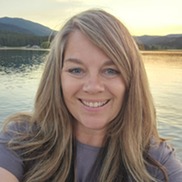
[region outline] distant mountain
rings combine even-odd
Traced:
[[[7,32],[18,33],[23,34],[32,35],[32,32],[26,29],[18,27],[19,26],[16,26],[8,24],[0,23],[0,32],[2,33],[3,32]]]
[[[4,18],[0,18],[0,31],[10,31],[19,33],[30,34],[37,36],[48,36],[55,31],[47,27],[37,23],[27,20],[21,18],[17,18],[3,17]]]
[[[40,45],[47,40],[50,35],[54,36],[56,31],[53,30],[48,27],[45,26],[38,23],[27,20],[21,18],[17,18],[3,17],[4,18],[0,18],[0,46],[21,46],[32,45],[37,44],[35,45]],[[145,50],[169,49],[182,49],[182,34],[168,34],[170,35],[162,36],[152,36],[148,35],[140,36],[133,36],[136,41],[140,49]]]
[[[161,36],[151,36],[147,35],[141,36],[136,36],[134,37],[136,41],[140,46],[141,47],[143,47],[143,49],[182,49],[182,34],[169,34],[171,35]]]
[[[168,37],[182,37],[182,34],[170,34],[168,35],[166,36]]]

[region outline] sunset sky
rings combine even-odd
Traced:
[[[36,22],[44,25],[56,30],[58,30],[65,21],[70,17],[78,12],[92,8],[100,8],[104,9],[116,16],[127,26],[130,31],[132,35],[160,35],[175,34],[182,33],[182,0],[0,0],[0,17],[8,16],[9,17],[17,17],[22,18]]]

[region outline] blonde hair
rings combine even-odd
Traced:
[[[52,181],[58,181],[75,180],[68,177],[74,174],[74,164],[73,129],[72,122],[73,118],[66,108],[62,94],[60,73],[62,66],[67,41],[71,32],[78,30],[85,34],[90,40],[110,57],[119,69],[126,84],[126,92],[124,102],[121,110],[118,115],[107,127],[107,134],[104,145],[107,150],[104,155],[100,171],[97,180],[100,182],[110,182],[116,180],[116,176],[120,175],[121,162],[127,172],[135,182],[149,181],[156,180],[147,172],[146,165],[150,163],[159,167],[148,155],[148,150],[150,146],[150,141],[153,136],[157,142],[161,142],[156,128],[156,121],[155,110],[146,75],[142,59],[137,46],[131,35],[122,23],[116,18],[110,14],[102,10],[89,10],[72,17],[57,34],[52,43],[50,52],[48,56],[41,82],[37,92],[33,114],[27,119],[33,124],[31,128],[37,128],[29,130],[28,134],[20,141],[21,135],[18,140],[20,146],[17,146],[17,141],[13,143],[16,149],[23,148],[25,161],[34,160],[35,164],[25,174],[24,182],[37,181],[45,181],[49,179]],[[19,120],[20,117],[16,117],[12,120]]]

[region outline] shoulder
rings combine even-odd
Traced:
[[[159,143],[158,143],[153,140],[152,139],[150,146],[149,154],[150,154],[153,158],[161,163],[165,163],[165,161],[166,161],[168,157],[173,156],[175,155],[175,151],[174,148],[169,145],[166,141],[162,141]]]
[[[21,150],[14,150],[9,147],[9,143],[17,142],[16,139],[17,138],[23,133],[25,133],[29,130],[29,126],[28,122],[11,122],[13,123],[9,123],[0,133],[0,164],[1,172],[2,172],[3,168],[7,175],[8,172],[14,176],[19,180],[21,181],[24,171],[24,165],[23,161],[21,157]]]
[[[10,138],[11,136],[12,135],[17,135],[18,133],[27,132],[33,122],[31,122],[32,118],[31,114],[25,113],[17,113],[12,115],[11,115],[4,121],[3,126],[3,127],[0,134],[2,135],[0,136],[5,135],[7,136],[8,134]]]
[[[172,147],[165,141],[160,142],[159,144],[152,140],[151,143],[150,147],[149,154],[154,160],[161,164],[166,171],[169,179],[169,182],[181,182],[182,180],[182,164],[181,162],[176,155],[174,148]],[[162,180],[163,176],[162,173],[154,168],[150,167],[152,168],[149,168],[150,173],[152,173],[158,179]]]
[[[8,147],[8,143],[11,139],[10,135],[6,133],[6,134],[1,133],[0,136],[1,141],[0,144],[0,161],[1,175],[10,176],[6,173],[13,174],[11,175],[16,176],[16,178],[20,180],[22,179],[23,171],[23,162],[21,158],[18,154],[18,153],[12,150]]]
[[[2,142],[2,140],[8,141],[13,139],[15,141],[19,136],[20,138],[23,137],[30,135],[28,134],[33,134],[38,128],[35,123],[34,123],[29,120],[14,120],[16,121],[11,121],[4,125],[4,126],[0,133],[0,142]]]
[[[17,137],[20,133],[25,132],[27,130],[27,126],[25,125],[27,125],[24,121],[23,123],[21,122],[11,122],[7,124],[6,124],[0,132],[0,143],[6,143]]]

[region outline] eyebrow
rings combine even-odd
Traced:
[[[65,60],[64,59],[64,63],[70,63],[68,62],[73,63],[74,63],[82,65],[83,63],[80,59],[74,58],[69,58]],[[108,60],[102,65],[105,66],[112,66],[116,64],[112,61],[112,60]]]
[[[104,64],[104,66],[112,66],[116,64],[111,60],[107,60]]]
[[[69,63],[70,61],[70,63],[83,64],[81,60],[76,58],[69,58],[65,60],[64,59],[63,63]]]

